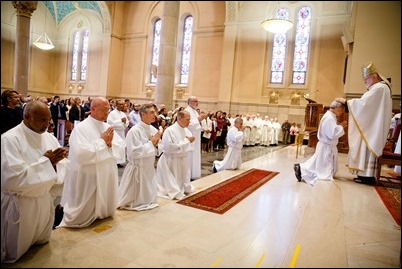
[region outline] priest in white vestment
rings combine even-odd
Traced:
[[[113,129],[110,125],[105,122],[109,111],[109,102],[104,97],[98,97],[93,99],[91,106],[91,114],[83,121],[73,129],[69,141],[70,148],[69,153],[69,157],[71,164],[71,169],[64,185],[61,204],[64,208],[64,214],[63,219],[58,227],[66,227],[77,228],[86,227],[93,223],[96,219],[103,219],[114,215],[117,207],[118,171],[116,164],[116,160],[122,158],[125,154],[125,142]]]
[[[260,145],[263,146],[269,146],[270,140],[270,127],[271,123],[268,116],[265,116],[263,121],[261,125],[262,125],[261,132],[261,136]]]
[[[172,125],[165,129],[160,145],[162,154],[157,163],[156,175],[158,184],[158,195],[165,198],[172,199],[181,199],[185,197],[185,195],[194,192],[194,188],[190,182],[190,168],[188,165],[189,153],[193,151],[194,145],[196,139],[187,128],[190,122],[190,115],[188,111],[184,110],[177,113],[177,121]]]
[[[113,110],[109,112],[107,119],[107,123],[113,127],[115,132],[124,140],[125,140],[125,131],[126,129],[129,125],[129,120],[127,117],[126,113],[124,113],[124,107],[125,101],[119,98],[116,102],[116,109]],[[126,157],[124,154],[123,158],[121,158],[117,160],[117,164],[125,164],[126,162]]]
[[[188,111],[191,117],[191,120],[188,126],[188,130],[193,134],[191,135],[195,137],[194,145],[194,149],[189,153],[189,162],[191,175],[190,176],[192,180],[197,179],[201,177],[201,137],[202,127],[200,123],[205,117],[205,113],[199,114],[196,109],[198,108],[198,99],[194,96],[188,97],[188,105],[184,110]]]
[[[245,139],[244,144],[244,146],[251,146],[251,138],[252,122],[249,114],[245,114],[247,115],[244,118],[243,116],[243,121],[244,131],[243,129]]]
[[[243,118],[236,118],[234,122],[234,127],[229,129],[227,136],[227,140],[228,150],[223,160],[221,161],[215,160],[213,163],[213,171],[218,172],[226,169],[230,170],[234,170],[239,169],[242,163],[241,152],[243,146],[244,140],[243,125],[242,127],[243,122]]]
[[[51,117],[50,109],[42,102],[34,100],[25,105],[23,122],[1,135],[1,165],[2,169],[1,176],[1,263],[12,263],[16,261],[33,245],[47,243],[50,238],[54,221],[55,208],[49,191],[54,184],[62,184],[69,166],[69,162],[66,158],[67,150],[61,147],[56,137],[47,131]]]
[[[270,119],[271,123],[271,138],[270,145],[273,146],[277,146],[278,144],[279,138],[279,134],[281,130],[281,126],[277,118],[273,119],[272,118]]]
[[[295,170],[298,181],[302,180],[311,185],[314,185],[317,180],[333,180],[333,177],[337,170],[338,154],[337,146],[339,138],[345,134],[344,129],[347,125],[346,120],[338,125],[336,117],[341,115],[345,112],[344,106],[341,102],[333,101],[330,105],[330,109],[324,114],[320,122],[317,135],[318,139],[315,152],[308,160],[303,163],[295,165]]]
[[[154,165],[156,156],[158,151],[157,149],[161,136],[161,132],[150,124],[156,120],[155,111],[153,104],[143,104],[139,111],[141,117],[141,121],[132,127],[128,132],[126,138],[128,164],[125,167],[118,189],[118,208],[138,211],[152,209],[158,206],[157,199],[157,184]]]
[[[351,173],[356,175],[355,182],[359,183],[374,184],[375,180],[375,165],[377,158],[381,155],[387,139],[392,116],[392,104],[391,91],[388,80],[378,73],[377,69],[372,62],[362,67],[363,79],[368,90],[359,98],[347,100],[343,98],[336,98],[340,101],[346,103],[346,108],[349,113],[348,142],[349,148],[347,165]]]

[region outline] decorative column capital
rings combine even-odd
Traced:
[[[26,17],[30,18],[32,16],[33,10],[34,12],[37,8],[38,1],[12,1],[12,3],[17,12],[17,15]]]

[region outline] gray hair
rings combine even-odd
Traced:
[[[331,102],[330,107],[332,109],[334,109],[342,106],[345,105],[340,102],[336,100],[335,100]]]
[[[243,119],[239,117],[237,117],[234,122],[235,124],[239,123],[243,123]]]
[[[146,104],[144,104],[140,107],[139,111],[140,115],[141,118],[143,113],[145,114],[149,109],[154,108],[154,104],[150,103]]]

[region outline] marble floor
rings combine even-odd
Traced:
[[[313,187],[304,183],[298,183],[293,173],[293,163],[305,161],[313,152],[312,148],[303,147],[297,160],[295,146],[268,148],[258,147],[244,148],[244,162],[240,170],[211,173],[212,160],[222,159],[225,151],[203,154],[203,177],[192,182],[198,192],[251,168],[267,169],[280,173],[223,215],[213,213],[181,205],[173,201],[159,198],[160,207],[147,211],[137,212],[118,210],[113,218],[98,220],[89,227],[81,229],[59,228],[53,231],[49,244],[34,246],[15,264],[2,264],[2,267],[13,268],[99,267],[128,268],[132,267],[167,268],[177,267],[198,268],[249,268],[254,267],[277,268],[400,268],[401,230],[389,213],[373,187],[355,183],[345,167],[346,154],[339,154],[339,170],[334,181],[319,181]]]

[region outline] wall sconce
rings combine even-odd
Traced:
[[[300,105],[301,93],[299,91],[295,92],[297,91],[292,91],[290,96],[291,100],[291,105]]]
[[[79,92],[80,92],[84,89],[84,85],[80,84],[77,86],[78,93]]]
[[[72,84],[69,84],[67,88],[68,92],[71,93],[73,91],[74,87]]]
[[[176,98],[178,99],[182,99],[185,92],[185,89],[181,88],[177,88],[176,91]]]
[[[261,23],[261,25],[264,29],[265,30],[275,34],[280,33],[285,33],[293,27],[293,22],[289,21],[288,19],[289,15],[286,9],[280,9],[279,5],[279,1],[278,0],[275,13],[269,18]]]
[[[153,92],[154,91],[153,88],[149,87],[147,87],[145,93],[146,91],[146,97],[148,98],[152,98]]]
[[[279,95],[278,91],[272,91],[269,96],[269,103],[272,104],[278,104],[279,96]]]

